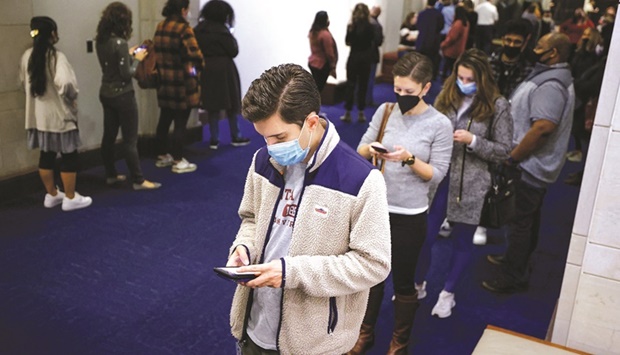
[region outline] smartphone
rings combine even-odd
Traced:
[[[372,148],[376,151],[380,153],[389,153],[389,152],[386,148],[379,146],[375,145],[371,145]]]
[[[257,275],[253,273],[240,273],[235,270],[239,267],[214,267],[214,271],[217,275],[229,280],[236,282],[246,282],[251,280],[257,277]]]
[[[139,46],[135,49],[133,53],[134,53],[134,55],[139,52],[142,51],[146,50],[147,46],[145,45],[141,45]]]

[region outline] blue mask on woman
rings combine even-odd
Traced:
[[[312,131],[311,133],[307,149],[302,149],[299,143],[299,137],[293,140],[270,145],[267,145],[268,152],[273,159],[280,165],[285,166],[293,165],[299,163],[305,159],[310,149],[310,144],[312,137]],[[300,132],[300,137],[305,125],[305,121]]]
[[[465,95],[472,95],[476,93],[477,89],[477,87],[476,82],[472,82],[467,84],[464,84],[461,80],[457,78],[456,83],[460,91]]]

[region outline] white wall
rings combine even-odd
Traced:
[[[383,24],[387,48],[396,49],[397,43],[393,38],[398,36],[397,31],[385,31],[392,28],[391,24],[386,24],[388,14],[393,14],[398,28],[402,15],[402,0],[390,0],[388,5],[388,0],[316,0],[312,1],[270,0],[255,1],[241,0],[227,0],[234,9],[236,18],[234,35],[239,43],[240,52],[235,61],[239,70],[241,78],[242,93],[246,92],[252,80],[256,79],[264,71],[273,66],[284,63],[295,63],[307,68],[307,61],[310,51],[307,35],[317,11],[326,10],[330,19],[330,30],[336,41],[339,53],[337,72],[339,80],[346,80],[346,61],[350,50],[345,44],[346,28],[351,16],[351,12],[356,3],[363,2],[369,6],[380,5],[384,11],[378,20]],[[201,6],[208,1],[201,0]]]

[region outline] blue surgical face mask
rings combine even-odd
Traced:
[[[475,94],[477,90],[476,82],[472,82],[467,84],[464,84],[461,80],[457,78],[456,83],[459,89],[463,94],[468,96],[471,95]]]
[[[268,152],[273,159],[280,165],[285,166],[293,165],[299,163],[305,159],[310,149],[310,143],[312,139],[312,133],[311,131],[307,149],[302,149],[299,143],[299,137],[293,140],[270,145],[267,145]],[[300,137],[305,125],[305,121],[300,132]]]

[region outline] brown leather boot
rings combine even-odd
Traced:
[[[419,305],[417,294],[416,292],[412,295],[404,295],[396,294],[394,302],[395,324],[392,339],[387,354],[390,355],[406,355],[413,323],[416,311]]]
[[[384,282],[371,288],[370,290],[367,308],[363,322],[361,326],[359,337],[354,347],[346,355],[361,355],[366,353],[374,345],[375,337],[374,329],[381,305],[384,292]]]

